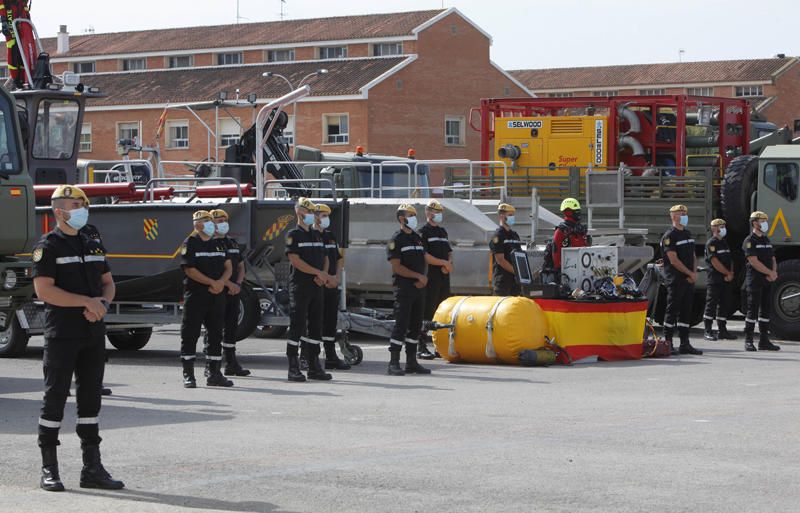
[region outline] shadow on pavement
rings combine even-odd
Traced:
[[[169,505],[184,508],[236,512],[261,513],[291,513],[287,510],[279,509],[276,505],[261,501],[228,501],[220,499],[175,495],[128,489],[112,492],[98,492],[83,490],[70,490],[69,493],[103,498],[145,503]]]

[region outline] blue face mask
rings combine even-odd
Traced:
[[[764,221],[760,222],[760,231],[765,233],[768,232],[769,228],[769,225],[767,221]]]
[[[406,224],[409,229],[414,230],[416,229],[418,224],[416,216],[411,216],[406,218]]]
[[[432,218],[435,223],[441,223],[443,220],[443,213],[435,213]]]
[[[308,226],[311,226],[314,222],[314,214],[308,213],[310,214],[304,214],[303,219],[303,223]]]
[[[84,207],[72,210],[69,210],[70,218],[66,222],[69,226],[76,230],[80,230],[87,224],[89,213],[88,209]]]
[[[515,216],[513,215],[508,215],[506,219],[506,224],[510,226],[514,226],[515,222]]]
[[[212,222],[214,221],[205,221],[203,225],[203,229],[202,230],[205,235],[209,237],[213,236],[215,232],[216,228],[216,225]]]
[[[326,229],[330,226],[330,218],[326,216],[327,217],[322,217],[320,220],[320,224],[321,228]]]
[[[226,235],[229,231],[229,223],[227,222],[223,222],[216,224],[216,231],[221,235]]]
[[[681,215],[680,218],[679,223],[683,226],[688,226],[689,219],[688,215]]]

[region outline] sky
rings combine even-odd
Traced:
[[[294,19],[456,7],[493,37],[492,59],[506,69],[522,69],[688,61],[718,60],[771,57],[779,53],[800,56],[800,0],[602,0],[492,0],[283,0],[285,19]],[[59,25],[66,24],[71,34],[81,34],[93,29],[96,33],[184,26],[204,26],[237,23],[237,0],[140,0],[125,3],[115,0],[88,0],[66,3],[62,0],[34,0],[32,6],[32,18],[41,37],[55,36]],[[238,0],[241,23],[280,20],[282,0]]]

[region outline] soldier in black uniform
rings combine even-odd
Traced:
[[[334,233],[329,229],[331,210],[329,206],[320,203],[316,205],[314,228],[321,233],[325,252],[325,256],[328,262],[328,273],[330,278],[323,289],[323,311],[322,338],[325,354],[325,368],[335,370],[347,370],[351,368],[349,364],[339,358],[336,352],[336,337],[338,320],[340,296],[340,286],[344,262],[343,251],[339,246]]]
[[[329,380],[333,377],[323,370],[319,362],[323,313],[323,288],[331,279],[328,273],[328,261],[325,256],[322,234],[313,228],[316,206],[308,198],[299,198],[295,208],[297,219],[297,227],[289,232],[286,238],[286,253],[292,266],[289,291],[290,295],[290,325],[286,351],[289,365],[288,376],[289,381],[303,382],[307,380],[299,368],[298,348],[302,345],[303,355],[308,363],[308,379],[321,380]]]
[[[440,303],[450,296],[450,275],[452,271],[452,249],[450,245],[447,231],[441,225],[444,209],[439,201],[431,199],[425,208],[427,223],[419,230],[426,253],[427,273],[427,284],[425,291],[423,320],[431,321]],[[428,333],[423,332],[420,336],[420,340],[417,350],[417,358],[430,359],[435,358],[435,354],[430,352],[427,347]]]
[[[216,227],[215,238],[221,240],[226,248],[227,256],[231,263],[232,274],[225,283],[225,309],[222,344],[225,363],[224,376],[249,376],[251,372],[241,366],[236,357],[237,327],[239,322],[241,285],[245,277],[245,266],[239,245],[235,239],[228,236],[229,228],[229,218],[227,212],[221,209],[215,209],[210,212]]]
[[[41,488],[48,491],[64,491],[59,474],[57,457],[58,435],[73,373],[76,379],[77,424],[76,431],[81,441],[84,465],[80,477],[80,486],[86,488],[121,489],[125,484],[112,478],[102,465],[99,449],[100,442],[98,416],[101,406],[101,392],[105,361],[105,327],[103,319],[115,294],[115,287],[101,242],[79,231],[87,224],[89,200],[82,191],[76,186],[59,186],[52,195],[52,205],[57,227],[42,237],[33,250],[34,286],[38,298],[45,303],[45,345],[43,363],[45,392],[38,430],[38,442],[42,455]]]
[[[203,210],[193,213],[194,233],[185,240],[181,248],[182,265],[185,275],[184,282],[185,286],[183,316],[181,328],[181,356],[185,388],[196,388],[196,381],[194,373],[194,362],[196,358],[196,347],[201,329],[204,324],[208,334],[208,343],[206,361],[207,386],[231,387],[233,382],[224,377],[220,371],[222,357],[221,342],[226,300],[224,294],[226,282],[231,278],[232,268],[224,242],[220,239],[212,238],[217,230],[210,212]]]
[[[756,351],[753,341],[755,325],[758,322],[760,335],[758,350],[779,351],[780,347],[770,342],[768,334],[771,310],[772,292],[772,284],[777,278],[777,263],[772,245],[766,234],[769,230],[768,217],[764,212],[756,211],[751,214],[750,219],[752,233],[743,241],[743,249],[746,259],[746,270],[745,285],[747,297],[747,308],[745,322],[745,350],[750,351]]]
[[[704,316],[704,338],[709,341],[722,340],[735,340],[736,336],[728,332],[726,315],[728,302],[731,291],[731,284],[734,278],[733,260],[730,249],[725,239],[726,233],[726,222],[722,219],[715,219],[710,222],[712,236],[708,240],[705,247],[705,259],[708,266],[707,271],[707,281],[706,302]],[[718,331],[716,335],[712,332],[713,322],[716,317]]]
[[[417,233],[417,213],[414,207],[404,203],[397,208],[396,216],[401,228],[392,237],[387,247],[387,258],[392,266],[394,295],[394,314],[395,322],[389,343],[390,359],[388,374],[398,376],[406,374],[431,374],[430,370],[425,368],[418,363],[416,357],[417,344],[422,326],[423,305],[424,299],[423,293],[427,283],[425,272],[425,251],[421,237]],[[399,363],[401,349],[405,344],[406,366],[404,371]]]
[[[510,228],[515,224],[515,207],[502,202],[498,207],[498,217],[500,225],[496,231],[490,244],[490,250],[492,254],[492,274],[493,296],[517,296],[522,292],[517,282],[513,262],[513,252],[522,250],[522,242],[518,234]]]
[[[697,279],[696,268],[695,241],[690,232],[685,228],[688,223],[688,208],[683,205],[674,205],[670,210],[672,226],[664,235],[661,240],[661,247],[663,258],[665,279],[667,291],[667,301],[664,322],[665,332],[665,339],[669,341],[673,354],[677,354],[672,343],[675,328],[678,328],[680,339],[680,347],[677,353],[686,354],[702,355],[702,351],[695,349],[689,342],[689,332],[695,283]]]

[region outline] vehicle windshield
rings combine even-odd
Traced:
[[[74,150],[74,145],[77,135],[78,126],[79,106],[76,101],[68,100],[59,100],[45,99],[40,102],[35,127],[35,135],[33,145],[33,157],[38,159],[61,160],[71,160]]]
[[[0,175],[7,175],[18,174],[22,172],[22,167],[18,150],[19,146],[16,140],[16,134],[12,117],[14,114],[11,104],[0,104]]]

